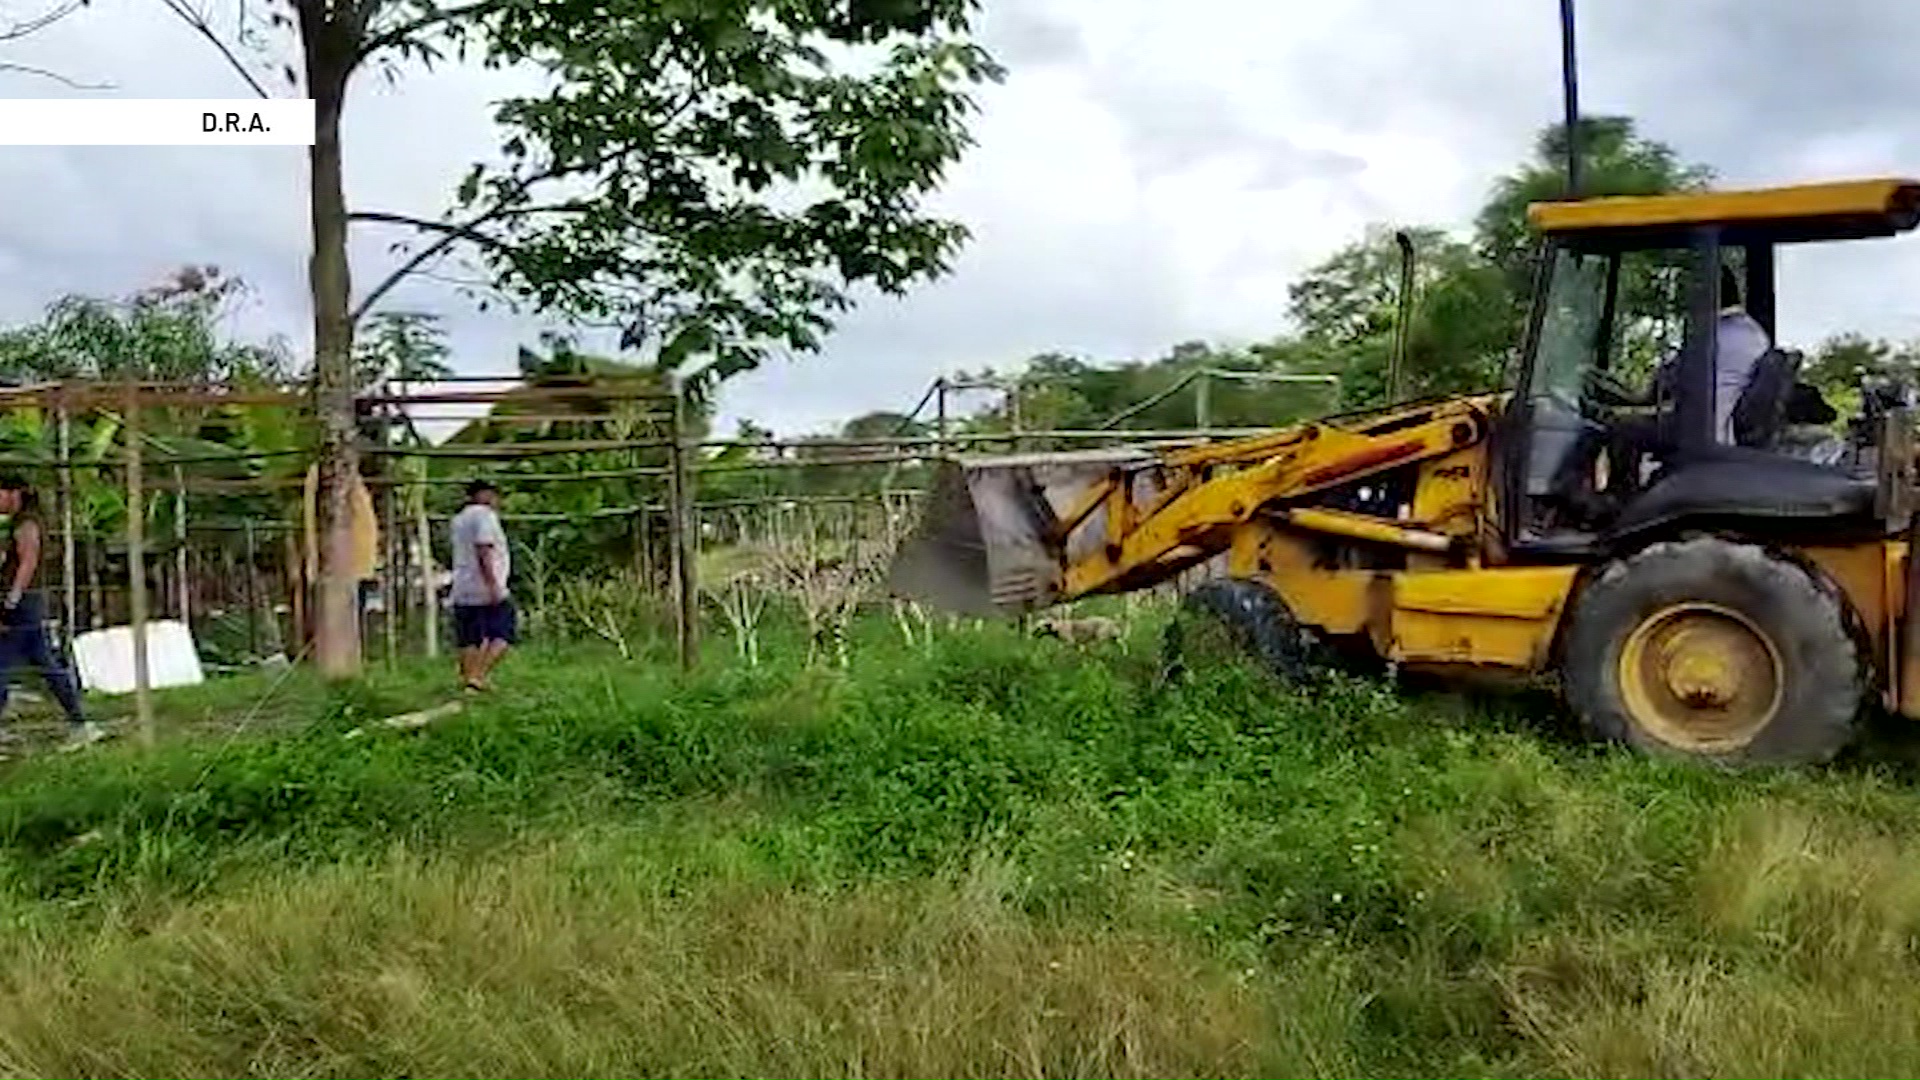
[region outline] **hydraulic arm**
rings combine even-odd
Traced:
[[[1284,528],[1442,556],[1476,524],[1479,506],[1418,507],[1411,491],[1403,503],[1384,496],[1350,507],[1328,502],[1334,491],[1362,487],[1370,477],[1477,449],[1484,438],[1491,398],[1463,398],[1347,419],[1315,422],[1248,438],[1170,451],[1126,450],[978,458],[943,461],[921,532],[902,549],[892,572],[895,591],[953,609],[982,614],[1031,610],[1079,597],[1149,588],[1230,549],[1236,530],[1260,516]]]

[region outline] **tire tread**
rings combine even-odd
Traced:
[[[1708,758],[1727,764],[1796,764],[1828,761],[1853,740],[1865,694],[1865,663],[1850,624],[1847,601],[1829,581],[1758,546],[1711,536],[1660,542],[1610,564],[1586,587],[1576,606],[1562,658],[1563,680],[1569,702],[1594,736],[1651,751]],[[1725,755],[1694,754],[1662,743],[1636,726],[1619,695],[1616,678],[1619,649],[1646,609],[1693,595],[1730,604],[1775,636],[1789,681],[1780,714],[1746,746]]]

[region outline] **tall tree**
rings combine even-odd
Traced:
[[[382,311],[373,315],[355,342],[357,378],[360,387],[370,387],[386,381],[413,382],[431,382],[453,373],[450,364],[451,351],[437,316],[430,313],[410,311]]]
[[[1489,388],[1498,382],[1504,362],[1518,343],[1518,317],[1501,271],[1467,244],[1431,228],[1409,230],[1416,252],[1415,297],[1407,340],[1406,387],[1414,396]],[[1343,402],[1356,407],[1384,402],[1396,324],[1399,318],[1400,252],[1389,230],[1378,228],[1313,269],[1291,288],[1289,312],[1302,338],[1286,359],[1295,370],[1327,372],[1341,377]]]
[[[1564,197],[1565,126],[1556,124],[1540,133],[1532,157],[1496,181],[1476,218],[1471,243],[1434,228],[1410,230],[1417,251],[1416,299],[1408,332],[1407,380],[1414,394],[1451,393],[1498,386],[1521,341],[1532,285],[1535,236],[1526,219],[1530,205]],[[1300,335],[1285,362],[1296,369],[1338,373],[1349,404],[1364,405],[1383,400],[1398,313],[1399,253],[1388,230],[1377,227],[1315,268],[1292,287],[1290,312]],[[1712,175],[1704,166],[1685,163],[1670,146],[1641,136],[1627,117],[1587,117],[1580,122],[1586,191],[1595,195],[1656,194],[1703,187]],[[1658,253],[1630,256],[1623,267],[1619,324],[1625,368],[1642,372],[1677,345],[1680,325],[1678,260]]]
[[[1566,132],[1563,124],[1546,127],[1537,139],[1533,158],[1497,181],[1477,217],[1475,235],[1480,252],[1500,267],[1508,282],[1514,326],[1522,319],[1531,288],[1533,236],[1527,225],[1527,206],[1564,197]],[[1589,196],[1652,195],[1704,189],[1714,176],[1704,164],[1685,162],[1671,145],[1641,135],[1631,117],[1597,116],[1580,120],[1583,185]],[[1682,255],[1638,252],[1623,261],[1618,319],[1623,365],[1629,372],[1643,374],[1678,347],[1681,328]]]
[[[1865,378],[1890,378],[1910,383],[1920,371],[1920,342],[1897,343],[1848,332],[1824,341],[1808,355],[1802,371],[1802,378],[1820,389],[1829,402],[1845,415],[1859,407],[1861,382]]]
[[[120,301],[69,295],[54,302],[36,322],[0,329],[0,376],[19,381],[163,379],[209,386],[251,385],[284,379],[291,363],[283,345],[234,341],[221,326],[232,301],[246,292],[245,284],[206,265],[180,268],[161,283]],[[187,456],[202,460],[193,472],[202,477],[232,480],[299,475],[296,459],[279,455],[299,448],[299,442],[272,439],[273,430],[296,430],[302,418],[285,411],[226,407],[160,409],[143,426],[144,445],[161,456]],[[80,466],[63,479],[55,472],[49,483],[71,496],[76,543],[118,536],[130,509],[124,489],[99,465],[117,459],[127,435],[119,408],[110,405],[70,413],[69,453]],[[139,508],[155,537],[172,535],[174,523],[220,517],[255,520],[280,517],[287,508],[282,497],[269,492],[197,493],[177,498],[152,490]],[[62,446],[54,410],[15,409],[0,418],[0,446],[11,457],[52,468]],[[84,564],[95,575],[102,564],[90,557]],[[92,616],[102,620],[108,613],[95,605]]]
[[[624,325],[624,343],[653,347],[666,370],[692,369],[695,389],[759,364],[773,347],[810,351],[859,288],[895,292],[945,271],[966,230],[924,212],[922,202],[967,145],[968,89],[999,70],[967,36],[978,0],[610,0],[469,0],[444,6],[431,0],[256,0],[274,5],[266,21],[295,35],[302,64],[285,72],[315,102],[316,136],[310,155],[311,264],[317,399],[322,416],[320,524],[324,535],[318,659],[329,675],[351,674],[358,666],[354,584],[347,579],[346,478],[353,470],[353,330],[401,278],[463,246],[472,249],[499,290],[533,309]],[[502,162],[475,166],[458,188],[452,214],[436,220],[370,209],[350,215],[342,182],[341,122],[350,81],[368,66],[432,61],[474,55],[490,66],[524,65],[548,75],[549,90],[498,104]],[[420,240],[407,259],[354,303],[347,257],[349,220],[412,230]],[[262,95],[265,85],[203,12],[180,0],[162,0],[220,48]]]
[[[860,415],[844,423],[839,431],[842,438],[853,440],[920,436],[926,433],[928,425],[897,412],[887,411],[876,411]]]
[[[211,266],[188,266],[175,271],[164,282],[119,301],[70,294],[51,303],[39,322],[0,330],[0,376],[29,381],[76,379],[117,380],[165,380],[214,386],[245,379],[285,377],[291,364],[283,345],[246,343],[226,338],[220,328],[234,301],[247,293],[246,283]]]
[[[1713,179],[1712,169],[1702,164],[1685,162],[1671,145],[1641,135],[1633,118],[1621,116],[1587,116],[1579,121],[1584,190],[1588,196],[1647,195],[1702,189]],[[1527,222],[1528,206],[1565,197],[1566,125],[1556,124],[1544,128],[1536,138],[1532,157],[1496,181],[1475,220],[1475,238],[1481,252],[1511,275],[1517,290],[1523,294],[1528,286],[1533,238]]]
[[[1289,313],[1299,331],[1310,340],[1332,346],[1348,347],[1392,332],[1398,296],[1401,257],[1390,229],[1373,225],[1360,240],[1341,249],[1310,270],[1289,288]],[[1428,287],[1447,270],[1472,257],[1472,250],[1437,228],[1407,229],[1418,254],[1416,288]]]

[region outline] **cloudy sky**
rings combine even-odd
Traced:
[[[1282,332],[1287,283],[1372,222],[1465,225],[1492,178],[1525,155],[1536,130],[1559,114],[1554,0],[989,0],[982,33],[1011,76],[982,94],[976,149],[955,171],[938,205],[976,232],[952,277],[901,300],[872,304],[847,318],[823,354],[780,364],[730,386],[723,410],[786,431],[815,430],[861,410],[908,407],[935,375],[960,367],[1009,366],[1038,351],[1064,351],[1104,362],[1154,356],[1181,340],[1249,341]],[[1645,130],[1738,184],[1920,171],[1920,74],[1901,35],[1910,0],[1584,0],[1581,21],[1585,109],[1636,115]],[[185,262],[216,263],[256,286],[235,331],[305,340],[304,151],[297,148],[86,148],[10,148],[0,156],[0,320],[28,319],[60,294],[125,295]],[[357,207],[435,216],[462,168],[493,146],[486,103],[521,88],[512,76],[457,69],[405,76],[396,86],[364,79],[347,122],[349,200]],[[98,0],[8,57],[113,85],[99,93],[135,97],[241,97],[245,88],[157,0]],[[1785,343],[1806,345],[1837,329],[1920,337],[1920,239],[1861,249],[1795,252],[1783,260],[1781,326]],[[480,312],[442,283],[418,281],[395,302],[444,313],[465,371],[506,372],[531,326]],[[392,264],[384,235],[362,234],[355,247],[357,281],[368,284]],[[0,76],[0,94],[43,97],[58,88],[20,74]]]

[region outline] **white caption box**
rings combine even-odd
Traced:
[[[125,99],[87,97],[51,99],[0,98],[0,146],[203,146],[309,146],[314,143],[315,115],[312,99]]]

